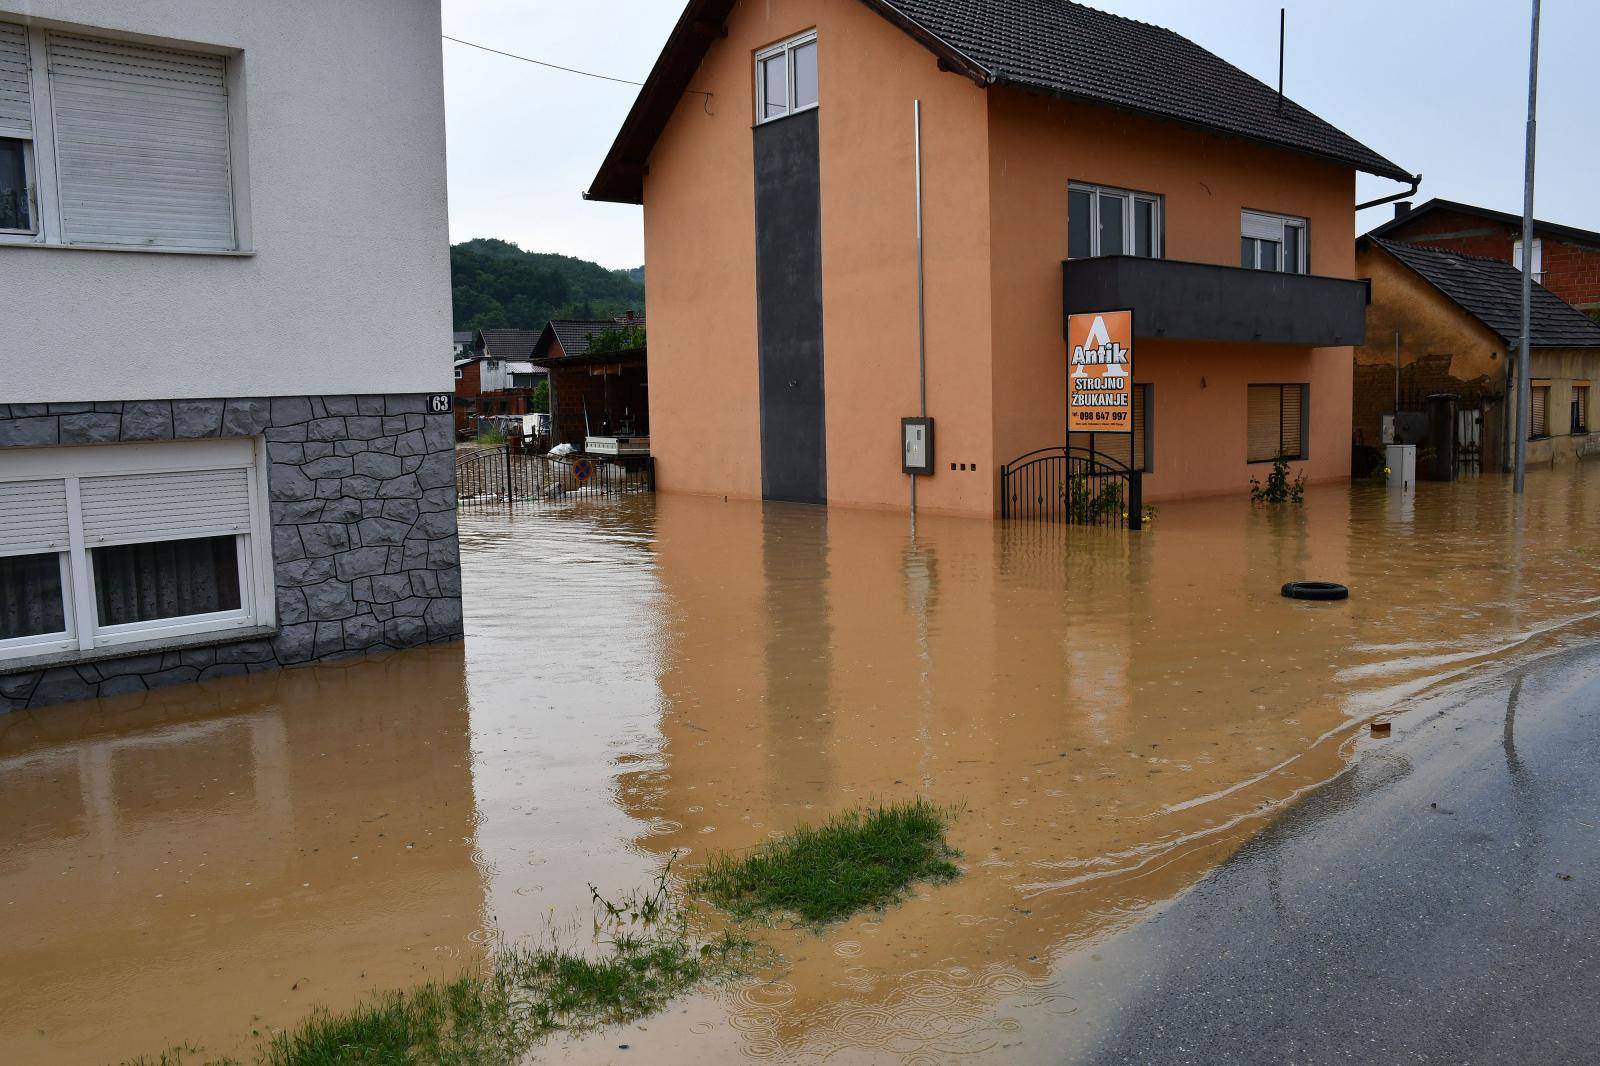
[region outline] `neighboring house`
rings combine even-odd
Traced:
[[[1364,339],[1364,287],[1354,279],[1355,172],[1409,181],[1403,169],[1194,43],[1168,30],[1058,0],[791,0],[767,4],[695,0],[684,11],[588,193],[589,199],[643,204],[650,287],[652,445],[664,489],[815,502],[904,505],[900,418],[919,414],[918,187],[925,189],[926,407],[937,424],[934,476],[921,479],[922,506],[989,515],[999,510],[997,467],[1034,449],[1066,444],[1065,312],[1135,309],[1134,436],[1095,441],[1144,467],[1146,498],[1241,492],[1280,451],[1314,482],[1348,477],[1352,346]],[[920,103],[924,165],[918,175],[914,105]]]
[[[1371,279],[1372,301],[1368,311],[1367,343],[1356,348],[1353,430],[1357,449],[1381,447],[1383,416],[1400,411],[1426,412],[1430,395],[1450,395],[1466,414],[1458,435],[1466,445],[1477,444],[1485,470],[1507,469],[1515,427],[1516,364],[1521,314],[1521,272],[1504,261],[1368,236],[1358,241],[1357,272]],[[1528,459],[1534,463],[1564,460],[1600,451],[1600,435],[1591,404],[1593,382],[1600,378],[1600,325],[1537,284],[1533,286],[1530,356],[1531,406]]]
[[[494,329],[477,331],[473,346],[474,353],[480,356],[505,362],[527,361],[542,332],[537,329]]]
[[[459,638],[462,621],[450,415],[431,412],[450,381],[432,340],[449,329],[450,305],[439,6],[435,0],[348,0],[338,12],[338,62],[306,34],[330,15],[321,0],[284,0],[267,8],[247,0],[0,0],[0,286],[7,308],[0,452],[0,711]]]
[[[1432,199],[1413,209],[1409,203],[1396,204],[1395,218],[1371,231],[1369,236],[1466,253],[1507,262],[1520,269],[1522,261],[1522,216],[1445,200]],[[1548,290],[1594,318],[1600,318],[1600,232],[1534,220],[1533,277]]]
[[[623,317],[601,320],[558,320],[547,323],[533,350],[533,357],[548,368],[550,376],[550,408],[552,416],[552,442],[584,448],[589,437],[644,439],[647,448],[650,431],[647,348],[643,346],[600,352],[591,351],[591,341],[600,334],[625,329],[646,329],[645,317],[630,312]]]
[[[475,331],[455,331],[452,335],[452,347],[454,358],[459,360],[467,356],[472,351],[475,339]]]
[[[477,418],[527,414],[533,411],[533,390],[547,375],[545,368],[534,364],[529,357],[540,335],[538,330],[505,329],[476,331],[470,353],[455,362],[456,396],[456,427],[458,434],[476,431]]]

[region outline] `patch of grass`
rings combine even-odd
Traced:
[[[538,948],[503,944],[491,953],[482,972],[387,994],[344,1012],[319,1009],[295,1026],[272,1036],[255,1060],[269,1066],[491,1066],[517,1062],[537,1044],[556,1031],[580,1031],[637,1020],[661,1009],[671,998],[705,982],[728,978],[743,972],[752,942],[728,933],[707,942],[692,936],[685,913],[671,902],[665,871],[651,891],[634,893],[613,904],[596,892],[595,951],[588,955],[568,949],[555,940]],[[133,1059],[133,1066],[183,1066],[184,1047],[164,1053],[159,1059]]]
[[[947,882],[960,874],[952,860],[958,855],[948,844],[945,832],[954,813],[920,800],[841,814],[816,827],[803,826],[743,854],[714,854],[688,887],[739,918],[792,914],[807,923],[824,924],[865,909],[881,909],[899,901],[910,884],[919,881]]]

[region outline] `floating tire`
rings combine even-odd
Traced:
[[[1286,598],[1311,601],[1341,601],[1349,598],[1349,591],[1346,586],[1331,582],[1309,581],[1298,581],[1285,584],[1282,588],[1282,595]]]

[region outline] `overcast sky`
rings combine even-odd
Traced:
[[[1512,212],[1521,211],[1529,4],[1523,0],[1288,0],[1287,92],[1292,98],[1403,166],[1425,176],[1418,200],[1439,196]],[[455,242],[481,236],[509,239],[530,250],[563,252],[620,268],[644,261],[640,208],[584,202],[581,198],[638,91],[634,88],[548,70],[447,42],[443,42],[448,119],[451,232]],[[443,0],[444,33],[527,56],[625,78],[644,79],[684,4],[681,0]],[[1600,230],[1600,140],[1595,108],[1600,96],[1593,42],[1600,38],[1600,4],[1592,0],[1544,0],[1543,13],[1536,213],[1552,221]],[[1279,0],[1101,0],[1093,6],[1173,28],[1270,84],[1276,83]],[[1365,200],[1399,190],[1393,183],[1363,175],[1357,191]],[[1388,206],[1363,213],[1361,229],[1378,224],[1393,211]]]

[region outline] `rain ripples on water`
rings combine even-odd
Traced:
[[[913,539],[904,516],[679,497],[596,503],[531,515],[463,519],[467,643],[0,718],[0,1062],[116,1061],[187,1039],[218,1055],[249,1050],[248,1031],[292,1024],[319,1002],[343,1009],[371,992],[458,973],[499,937],[537,936],[588,917],[591,883],[611,897],[651,882],[670,858],[681,875],[711,846],[739,850],[842,809],[921,794],[962,811],[951,832],[965,873],[949,885],[917,887],[900,907],[817,931],[780,924],[755,930],[776,960],[746,982],[691,997],[626,1034],[641,1061],[700,1063],[731,1058],[1014,1062],[1048,1057],[1052,1029],[1079,1024],[1067,965],[1201,877],[1288,803],[1337,772],[1366,739],[1366,718],[1600,633],[1600,465],[1536,472],[1520,517],[1501,478],[1424,486],[1404,500],[1369,485],[1311,489],[1305,508],[1271,514],[1237,498],[1167,505],[1142,535],[923,517]],[[1346,604],[1297,604],[1277,594],[1289,579],[1340,580],[1354,592]],[[604,1034],[551,1049],[575,1062],[612,1062],[618,1040]]]

